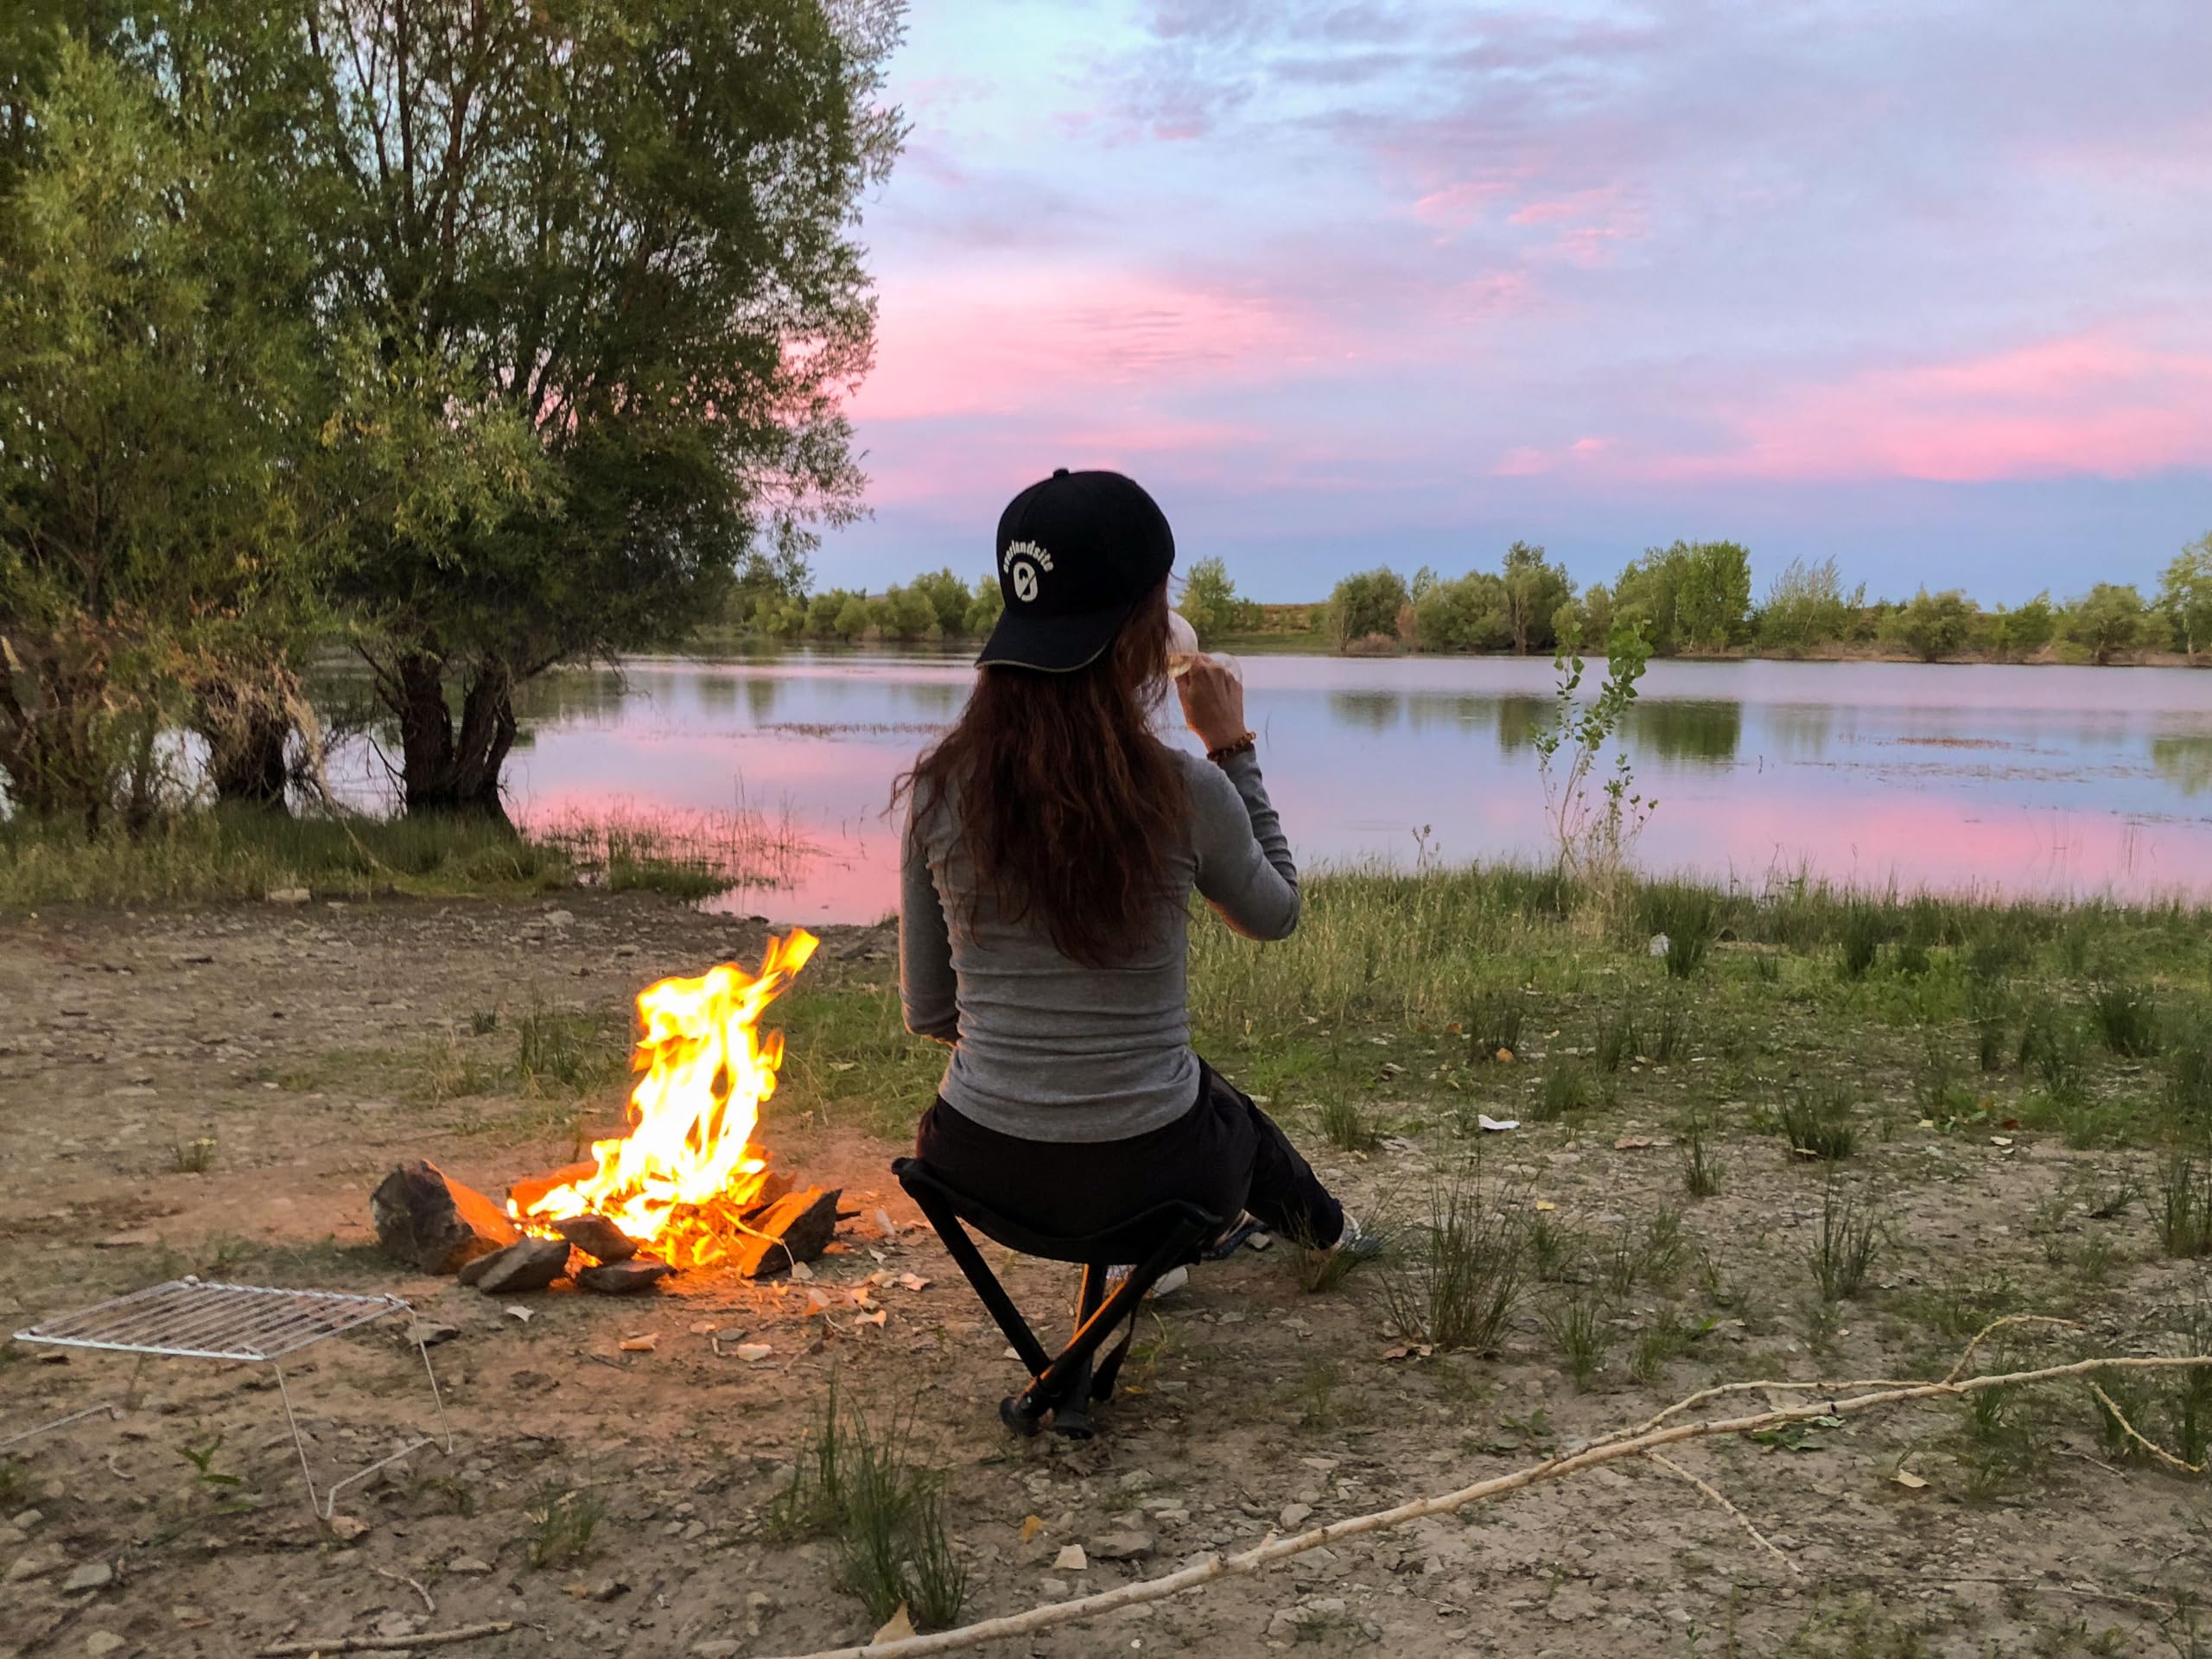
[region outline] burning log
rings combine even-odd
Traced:
[[[568,1272],[570,1248],[567,1239],[527,1236],[496,1254],[472,1261],[461,1270],[460,1280],[493,1295],[543,1290]]]
[[[810,1262],[821,1257],[836,1232],[842,1190],[812,1187],[786,1195],[744,1219],[743,1230],[726,1260],[741,1276],[758,1279],[789,1273],[794,1262]]]
[[[473,1260],[505,1249],[521,1236],[517,1228],[491,1199],[444,1174],[435,1164],[419,1159],[399,1166],[376,1189],[370,1198],[371,1217],[385,1253],[429,1274],[453,1274]]]

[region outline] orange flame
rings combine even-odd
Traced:
[[[772,938],[758,976],[726,963],[696,978],[670,977],[648,987],[636,998],[642,1031],[632,1065],[645,1074],[631,1093],[629,1133],[594,1143],[594,1173],[551,1188],[523,1211],[511,1199],[509,1208],[527,1226],[596,1212],[613,1222],[625,1234],[680,1266],[700,1266],[721,1256],[718,1236],[736,1230],[738,1217],[766,1180],[767,1165],[750,1143],[760,1107],[774,1092],[784,1051],[781,1032],[760,1035],[758,1020],[818,947],[817,937],[798,928],[782,939]]]

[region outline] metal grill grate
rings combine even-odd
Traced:
[[[201,1358],[272,1363],[311,1506],[325,1522],[332,1518],[338,1493],[434,1442],[427,1438],[415,1438],[391,1453],[329,1485],[320,1496],[280,1359],[329,1337],[395,1313],[411,1312],[409,1304],[397,1297],[213,1283],[187,1276],[45,1321],[15,1333],[17,1341],[149,1356]],[[450,1455],[454,1443],[427,1347],[419,1338],[416,1343],[437,1411],[445,1451]],[[116,1415],[118,1408],[104,1405],[77,1411],[0,1440],[1,1447],[103,1412]]]
[[[41,1323],[15,1333],[19,1341],[141,1354],[245,1361],[271,1361],[342,1332],[409,1307],[396,1297],[212,1283],[188,1277],[148,1288]]]

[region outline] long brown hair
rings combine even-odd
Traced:
[[[957,725],[899,779],[893,792],[925,809],[946,800],[955,804],[962,847],[974,869],[978,895],[988,894],[1009,922],[1038,918],[1061,954],[1090,966],[1109,965],[1135,955],[1156,937],[1165,898],[1170,849],[1182,833],[1187,797],[1181,773],[1149,722],[1167,687],[1166,588],[1164,582],[1140,604],[1109,648],[1082,671],[1053,674],[1005,664],[987,664]]]

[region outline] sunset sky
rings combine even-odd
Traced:
[[[1747,541],[1760,582],[1793,556],[1834,556],[1878,594],[1958,584],[1992,601],[2155,575],[2212,517],[2212,6],[2202,0],[1898,0],[1465,4],[1453,0],[916,0],[892,88],[914,125],[906,152],[864,225],[881,295],[878,366],[853,405],[875,515],[825,541],[817,580],[877,588],[944,563],[981,575],[1003,500],[1055,465],[1121,467],[1148,485],[1174,522],[1182,560],[1220,553],[1245,592],[1267,600],[1316,597],[1351,569],[1489,566],[1516,536],[1543,543],[1586,582],[1675,536]]]

